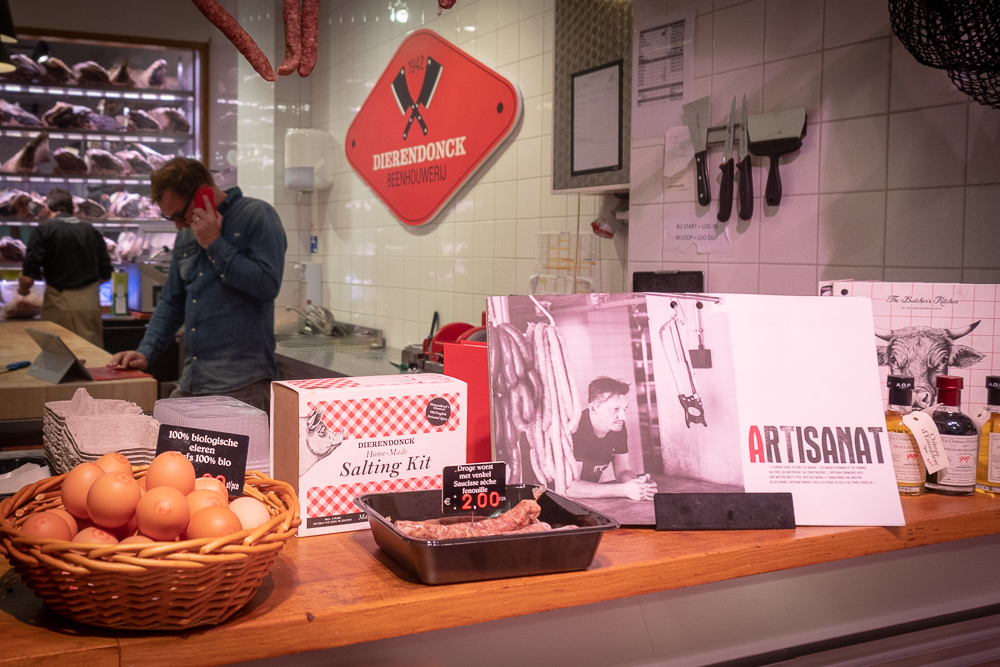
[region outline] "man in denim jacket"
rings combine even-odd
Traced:
[[[178,386],[170,397],[227,395],[269,412],[270,382],[277,377],[274,330],[274,301],[280,291],[287,241],[281,222],[274,208],[264,201],[244,196],[238,186],[222,192],[205,166],[195,159],[174,158],[151,175],[151,195],[166,219],[173,221],[178,229],[168,276],[144,336],[136,350],[116,353],[108,367],[142,370],[169,346],[180,326],[184,326],[183,342],[185,362]]]

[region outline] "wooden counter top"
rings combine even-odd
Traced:
[[[137,404],[145,411],[151,413],[157,397],[157,382],[153,377],[94,381],[70,381],[54,384],[29,376],[26,369],[0,374],[0,420],[41,419],[45,402],[71,399],[78,388],[84,387],[93,398],[128,400]],[[111,359],[112,355],[57,324],[39,320],[8,320],[0,323],[0,366],[21,360],[33,361],[41,351],[24,329],[30,328],[59,335],[73,353],[88,367],[104,366]]]
[[[424,586],[377,548],[369,530],[289,540],[252,602],[223,625],[180,633],[111,632],[66,622],[48,611],[26,588],[4,562],[0,569],[0,635],[5,638],[0,664],[55,664],[69,658],[76,664],[210,665],[347,645],[644,594],[891,551],[1000,533],[1000,499],[977,494],[971,497],[920,496],[901,500],[908,524],[904,527],[801,527],[794,530],[750,531],[660,532],[648,529],[621,529],[605,533],[592,566],[587,571],[441,586]]]

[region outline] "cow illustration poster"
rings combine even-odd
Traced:
[[[625,525],[655,525],[653,498],[659,492],[792,492],[797,525],[900,525],[904,524],[885,428],[876,352],[871,345],[872,317],[868,300],[717,294],[634,294],[630,293],[493,297],[487,303],[494,458],[507,462],[511,482],[539,483],[612,516]]]
[[[935,377],[943,373],[963,377],[962,406],[964,411],[973,416],[985,408],[987,396],[985,381],[987,376],[1000,374],[1000,357],[997,342],[1000,331],[995,326],[1000,310],[1000,287],[988,284],[910,283],[846,280],[820,283],[821,294],[836,296],[861,296],[871,299],[874,327],[871,343],[878,353],[883,400],[887,399],[886,377],[890,374],[914,376],[914,409],[924,409],[936,403]]]

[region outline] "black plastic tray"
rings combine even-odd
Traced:
[[[557,527],[570,525],[577,527],[552,531],[442,540],[415,539],[399,532],[391,522],[400,519],[417,521],[442,517],[440,489],[408,492],[363,494],[354,501],[367,515],[376,544],[400,564],[426,584],[443,584],[582,570],[590,566],[604,531],[620,527],[617,521],[551,491],[545,491],[538,499],[541,511],[539,519]],[[512,506],[525,499],[533,498],[534,485],[507,485],[507,497]]]

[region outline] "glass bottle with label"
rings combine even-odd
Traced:
[[[926,489],[931,492],[948,495],[971,495],[975,490],[979,443],[979,430],[973,420],[961,410],[961,391],[963,387],[963,379],[957,376],[939,375],[936,379],[938,394],[938,404],[931,416],[937,427],[943,448],[947,455],[949,464],[946,468],[927,475]]]
[[[987,396],[987,407],[984,415],[985,421],[981,429],[979,444],[979,454],[976,481],[976,490],[983,493],[994,494],[1000,494],[1000,376],[988,376],[986,380]]]
[[[912,394],[914,387],[913,377],[889,375],[887,381],[889,392],[888,408],[885,413],[890,448],[899,495],[922,495],[925,491],[926,467],[915,437],[908,426],[903,423],[903,416],[912,412]]]

